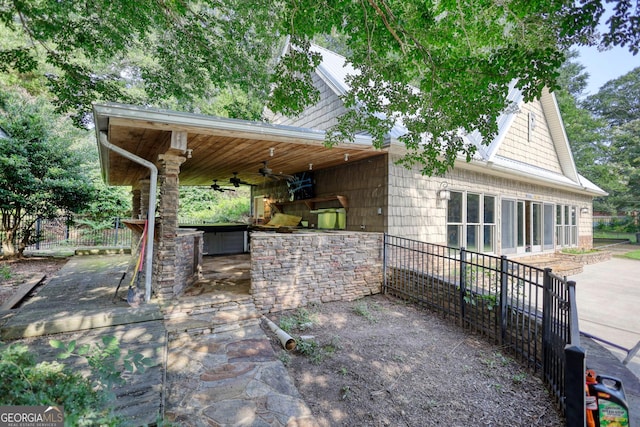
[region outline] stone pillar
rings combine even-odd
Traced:
[[[139,214],[141,219],[146,219],[149,207],[150,183],[150,179],[143,179],[139,181],[138,189],[139,188],[140,195],[138,203],[139,203],[139,208],[136,212]]]
[[[140,197],[141,191],[139,187],[134,187],[131,192],[132,198],[131,197],[132,204],[131,217],[134,219],[138,219],[138,216],[140,212]]]
[[[182,156],[171,154],[159,155],[158,162],[158,178],[160,190],[157,209],[157,220],[153,275],[154,292],[158,299],[166,301],[173,297],[176,284],[176,241],[178,225],[179,181],[180,166],[187,159]]]

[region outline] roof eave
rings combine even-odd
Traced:
[[[487,174],[511,179],[529,183],[542,185],[546,187],[554,188],[595,197],[604,196],[608,194],[604,191],[589,188],[576,182],[571,184],[544,177],[535,176],[528,173],[496,164],[490,161],[473,160],[469,162],[462,160],[457,161],[455,167],[462,169],[471,170]]]

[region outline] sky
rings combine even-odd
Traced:
[[[596,47],[579,47],[580,57],[576,60],[584,65],[586,70],[589,74],[588,86],[585,91],[585,95],[594,94],[598,92],[599,88],[609,81],[625,74],[635,68],[640,66],[640,53],[634,56],[625,48],[621,48],[617,47],[600,53]]]

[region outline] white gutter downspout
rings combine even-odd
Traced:
[[[151,297],[152,264],[153,258],[153,251],[155,224],[156,196],[158,171],[156,166],[152,163],[125,150],[109,142],[106,132],[99,132],[100,137],[99,140],[100,144],[124,157],[149,169],[150,171],[150,180],[149,201],[147,231],[147,241],[146,246],[148,249],[145,255],[145,302],[149,302]]]

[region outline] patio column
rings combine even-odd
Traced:
[[[140,194],[138,202],[140,206],[136,212],[139,214],[141,219],[146,219],[147,217],[149,206],[150,179],[140,179],[139,184]]]
[[[176,282],[176,241],[178,225],[179,181],[180,166],[187,159],[183,156],[172,154],[164,154],[158,156],[158,164],[159,198],[157,208],[156,247],[154,259],[153,281],[156,297],[166,301],[176,294],[174,289]]]
[[[132,202],[131,217],[133,219],[138,219],[138,216],[140,212],[140,208],[141,196],[140,198],[141,191],[139,187],[135,188],[133,188],[131,192],[131,204]]]

